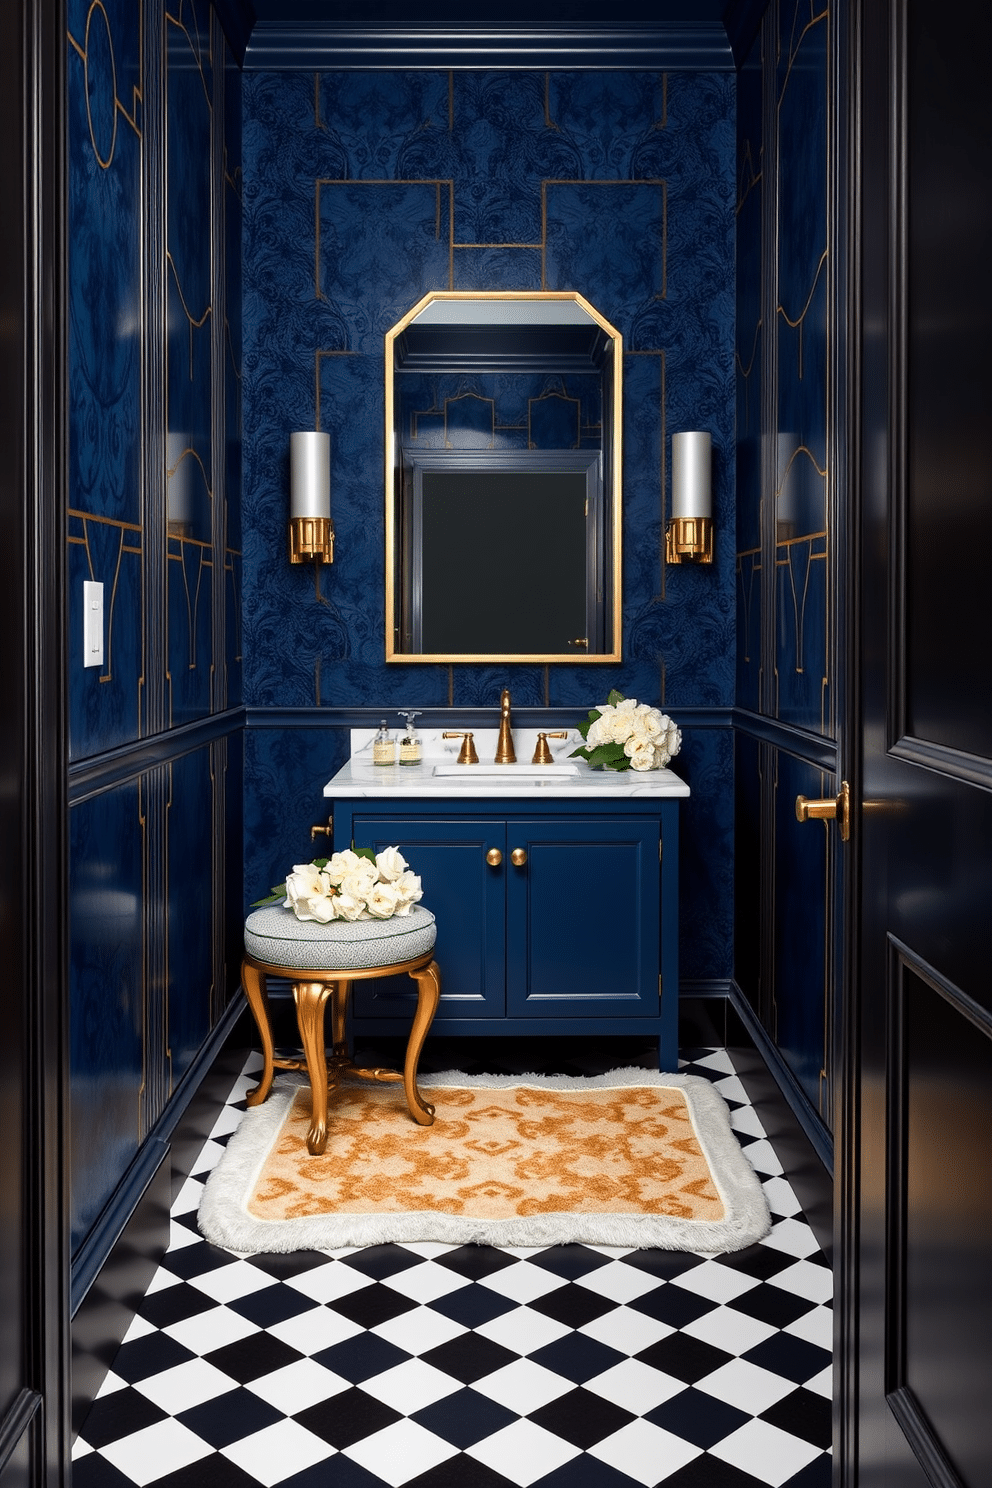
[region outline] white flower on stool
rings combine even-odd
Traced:
[[[336,887],[340,885],[346,874],[353,871],[361,861],[356,853],[348,849],[334,853],[328,862],[324,871],[330,885]]]
[[[326,922],[333,917],[333,911],[330,907],[330,884],[325,874],[313,864],[294,865],[293,871],[286,879],[286,908],[294,910],[298,919],[315,920]],[[325,906],[329,912],[323,913]]]
[[[408,868],[408,864],[396,846],[391,846],[384,849],[376,854],[375,862],[378,869],[380,878],[384,881],[391,882],[398,880]]]
[[[398,896],[397,906],[394,912],[398,915],[408,915],[413,904],[421,899],[423,894],[420,876],[406,869],[393,884]]]
[[[357,898],[343,891],[328,901],[332,908],[333,917],[347,921],[355,921],[362,917],[365,910],[365,903],[364,898]]]
[[[367,897],[367,909],[373,918],[384,919],[389,918],[395,913],[399,900],[399,896],[395,888],[391,884],[380,882],[373,885]]]
[[[273,890],[272,897],[257,903],[267,905],[282,899],[284,908],[293,911],[298,919],[328,923],[336,919],[349,921],[390,918],[394,915],[409,915],[412,907],[422,896],[421,878],[413,873],[397,847],[392,845],[374,856],[370,848],[359,852],[349,849],[333,854],[329,860],[319,858],[310,863],[295,865],[284,884]]]

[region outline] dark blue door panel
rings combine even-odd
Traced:
[[[549,819],[509,822],[505,868],[507,885],[507,1012],[512,1016],[657,1016],[659,1009],[659,829],[657,819],[596,821]],[[510,860],[514,849],[526,851],[526,863],[516,865]]]
[[[434,913],[437,923],[436,958],[441,971],[442,993],[437,1017],[504,1017],[505,866],[490,867],[485,856],[493,848],[506,855],[506,835],[503,821],[434,819],[429,821],[355,815],[353,821],[355,846],[370,846],[377,850],[396,845],[423,882],[423,905]],[[416,1006],[416,988],[407,976],[354,983],[353,1008],[358,1017],[400,1015]],[[335,840],[338,851],[350,843]]]

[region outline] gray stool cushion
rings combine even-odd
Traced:
[[[404,962],[425,954],[433,948],[437,936],[433,913],[418,905],[412,906],[408,915],[381,920],[334,921],[327,924],[300,920],[282,905],[254,910],[245,921],[245,950],[256,960],[292,970],[313,971],[362,970]]]

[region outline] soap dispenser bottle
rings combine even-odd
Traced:
[[[395,743],[388,730],[386,720],[381,721],[380,727],[373,740],[372,756],[374,765],[393,765],[396,761],[396,748]]]
[[[400,716],[406,719],[406,729],[400,738],[399,751],[399,765],[417,765],[421,763],[422,757],[422,747],[420,738],[417,734],[413,720],[418,716],[418,712],[401,712]]]

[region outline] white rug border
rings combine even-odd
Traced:
[[[264,1104],[247,1110],[205,1185],[198,1212],[199,1230],[209,1242],[240,1254],[322,1251],[387,1243],[426,1242],[545,1248],[552,1245],[576,1243],[637,1249],[653,1248],[722,1254],[746,1248],[767,1235],[771,1220],[762,1186],[733,1133],[726,1103],[707,1078],[623,1067],[600,1076],[466,1075],[456,1070],[421,1077],[420,1088],[512,1088],[521,1086],[568,1091],[628,1087],[676,1088],[684,1093],[694,1130],[708,1162],[726,1211],[721,1221],[689,1220],[666,1216],[554,1213],[494,1221],[422,1210],[409,1213],[327,1216],[271,1221],[249,1214],[244,1197],[252,1191],[271,1146],[287,1117],[297,1089],[308,1082],[304,1075],[281,1075]]]

